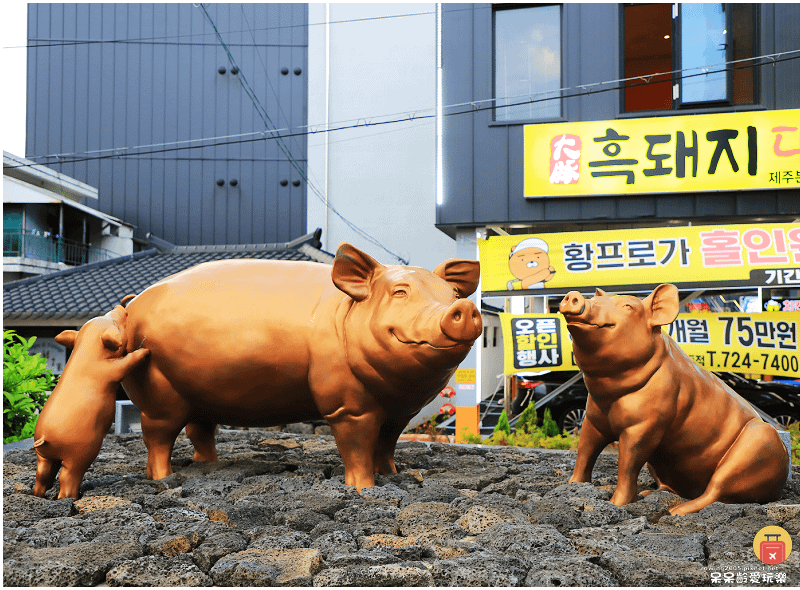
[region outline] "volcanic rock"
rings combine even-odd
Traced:
[[[645,469],[638,477],[640,495],[635,502],[619,508],[609,502],[616,484],[617,454],[601,453],[590,483],[567,483],[575,460],[574,452],[400,441],[396,451],[397,474],[376,476],[375,486],[359,492],[344,483],[344,468],[332,436],[254,429],[222,432],[217,436],[219,462],[193,463],[193,448],[184,435],[177,440],[172,462],[175,473],[157,482],[145,478],[146,451],[139,434],[109,435],[81,487],[81,499],[57,500],[58,482],[45,499],[31,496],[36,471],[34,450],[13,450],[4,455],[3,583],[7,586],[60,585],[217,586],[247,585],[354,586],[712,586],[712,573],[735,571],[752,586],[800,586],[800,546],[781,565],[769,567],[760,562],[753,551],[753,537],[763,526],[781,526],[795,536],[800,530],[800,470],[796,466],[780,500],[766,504],[712,504],[694,515],[670,516],[668,509],[684,500],[657,487]]]

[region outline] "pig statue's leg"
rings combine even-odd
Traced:
[[[135,371],[131,376],[132,389],[147,402],[142,406],[141,423],[144,444],[148,448],[147,479],[161,479],[173,473],[170,459],[175,440],[180,432],[189,421],[189,409],[186,402],[175,390],[160,370],[151,365],[146,375],[137,375]],[[150,400],[158,400],[157,405]]]
[[[587,417],[584,421],[581,429],[576,461],[572,476],[570,477],[569,482],[590,482],[593,468],[598,457],[602,450],[612,441],[600,433]]]
[[[342,408],[333,414],[326,417],[330,425],[345,466],[345,483],[356,487],[359,492],[364,488],[374,486],[374,469],[373,460],[380,433],[380,428],[385,418],[380,412],[366,412],[358,414]]]
[[[199,422],[191,422],[186,425],[186,433],[192,444],[195,450],[193,460],[196,461],[218,461],[214,440],[216,425],[215,423]]]
[[[373,465],[375,472],[385,475],[397,473],[394,457],[397,441],[402,432],[406,428],[413,415],[396,420],[387,420],[381,427],[373,459]]]
[[[53,486],[58,472],[61,467],[61,462],[48,459],[41,456],[37,451],[36,481],[34,487],[34,496],[44,497],[46,492]]]
[[[79,493],[80,485],[85,474],[89,466],[83,462],[73,462],[66,459],[62,464],[62,466],[59,477],[59,490],[58,499],[69,498],[79,498]]]
[[[732,445],[720,461],[703,494],[697,498],[673,507],[669,512],[674,515],[683,515],[696,512],[716,501],[728,503],[740,503],[767,502],[779,499],[788,475],[789,465],[788,454],[776,430],[771,426],[757,418],[753,418],[744,427]]]
[[[654,467],[649,463],[647,463],[646,466],[651,476],[654,480],[657,487],[657,490],[647,490],[642,492],[642,496],[645,497],[652,493],[654,491],[666,491],[680,495],[669,486],[661,481],[656,472]]]
[[[654,450],[657,446],[661,439],[650,423],[641,423],[628,428],[621,434],[619,444],[618,473],[616,490],[610,501],[618,507],[636,501],[638,490],[637,482],[639,473]]]
[[[186,423],[168,419],[151,418],[142,411],[141,420],[143,440],[148,451],[147,472],[147,478],[153,480],[161,479],[173,473],[170,460],[175,440]]]

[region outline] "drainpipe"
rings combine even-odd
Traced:
[[[63,254],[62,248],[64,228],[64,214],[63,203],[60,203],[59,208],[59,232],[58,236],[56,258],[56,262],[62,262],[62,258]]]

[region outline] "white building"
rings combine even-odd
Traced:
[[[431,269],[447,258],[456,257],[456,242],[434,226],[436,201],[435,182],[436,145],[435,118],[415,119],[418,115],[436,113],[436,31],[435,4],[323,3],[309,5],[308,116],[311,131],[344,127],[348,129],[308,135],[308,176],[322,194],[317,196],[310,185],[308,191],[308,229],[322,227],[323,249],[334,252],[341,241],[349,241],[385,264],[400,263],[388,250],[412,265]],[[380,241],[386,251],[361,237],[321,201],[326,195],[329,205],[349,221]],[[392,119],[407,119],[400,123],[379,124]]]
[[[4,151],[3,156],[3,283],[133,253],[133,226],[93,208],[99,199],[97,189],[46,167]]]

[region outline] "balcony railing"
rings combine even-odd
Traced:
[[[75,266],[117,257],[115,253],[102,248],[94,248],[89,245],[55,236],[36,230],[7,230],[3,229],[3,257],[20,257],[56,263],[62,263]]]

